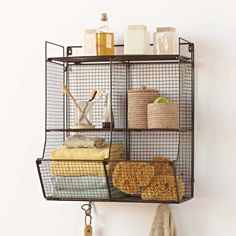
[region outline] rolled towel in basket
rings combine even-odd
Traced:
[[[99,148],[104,146],[105,139],[100,137],[88,137],[81,135],[74,135],[69,137],[65,140],[64,145],[69,148],[84,148],[95,147]]]

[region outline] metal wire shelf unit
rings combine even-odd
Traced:
[[[68,47],[66,57],[64,47],[46,42],[45,103],[46,110],[45,117],[45,145],[42,158],[38,158],[36,162],[44,196],[47,200],[84,201],[82,200],[99,201],[146,202],[180,203],[192,198],[194,193],[194,80],[194,44],[179,38],[179,55],[121,55],[101,57],[93,56],[89,57],[68,55],[68,53],[79,47]],[[180,123],[178,129],[132,129],[127,127],[127,114],[128,90],[134,88],[145,86],[160,90],[161,96],[168,97],[179,105],[179,117]],[[152,161],[155,156],[166,157],[171,166],[173,178],[172,183],[165,183],[174,185],[172,195],[152,199],[142,195],[143,188],[139,189],[136,194],[121,193],[113,188],[112,172],[118,163],[141,163],[151,166],[164,161]],[[109,159],[102,161],[85,161],[63,159],[59,160],[52,159],[50,152],[59,146],[63,145],[65,138],[74,134],[103,137],[110,146],[118,143],[122,145],[122,153],[119,160],[111,160],[111,151],[109,151]],[[92,89],[101,88],[111,92],[111,109],[113,113],[115,128],[103,129],[101,120],[104,102],[102,98],[94,107],[92,117],[95,128],[82,130],[73,128],[76,117],[73,103],[61,91],[61,86],[65,83],[78,100],[85,100]],[[86,177],[82,182],[71,176],[93,175],[101,178]],[[50,46],[57,57],[47,56]],[[103,184],[102,189],[91,189],[91,181],[95,186]],[[180,178],[184,185],[184,195],[180,194],[182,188],[179,184]],[[66,192],[61,190],[61,186],[68,190]],[[54,192],[58,185],[60,191]],[[150,175],[152,167],[146,174]],[[57,56],[60,49],[61,57]]]

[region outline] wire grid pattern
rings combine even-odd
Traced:
[[[52,189],[53,189],[51,181],[51,173],[50,168],[51,164],[50,157],[50,152],[55,149],[59,146],[63,145],[64,137],[64,133],[62,132],[47,132],[46,135],[45,149],[43,155],[43,159],[40,165],[39,166],[41,178],[42,178],[43,186],[46,196],[47,196],[51,195]]]
[[[184,185],[183,181],[179,178],[176,179],[174,175],[174,167],[172,162],[166,161],[110,161],[110,163],[114,162],[115,167],[112,175],[112,179],[109,179],[109,183],[111,188],[115,187],[127,196],[122,199],[116,196],[112,196],[117,200],[122,201],[164,201],[168,202],[181,200],[184,196]]]
[[[69,89],[78,101],[88,101],[91,90],[102,89],[107,92],[111,90],[110,83],[110,75],[112,75],[112,103],[115,128],[126,128],[127,112],[127,89],[139,88],[143,86],[160,90],[160,96],[170,98],[172,102],[178,103],[180,108],[180,128],[192,129],[192,68],[190,63],[161,63],[151,62],[149,63],[113,63],[111,68],[109,63],[68,65],[67,70],[67,85]],[[169,202],[177,200],[172,197],[164,196],[158,199],[154,199],[151,193],[142,198],[142,192],[147,186],[141,188],[134,194],[129,194],[114,186],[112,176],[116,166],[116,161],[92,161],[50,160],[50,152],[59,146],[63,145],[64,137],[64,132],[48,132],[47,135],[44,158],[39,165],[40,172],[46,197],[49,199],[80,200],[105,200],[132,201],[164,201]],[[162,156],[167,158],[175,163],[176,173],[177,179],[184,181],[185,187],[184,199],[191,197],[192,191],[192,135],[191,131],[186,132],[145,130],[139,131],[132,130],[119,132],[113,131],[112,134],[108,131],[81,131],[76,132],[67,132],[67,136],[78,134],[93,137],[104,137],[107,143],[117,143],[122,144],[123,149],[120,159],[125,160],[140,161],[144,164],[154,165],[153,158]],[[64,75],[64,67],[53,63],[47,62],[47,129],[63,128],[64,120],[64,105],[63,94],[61,91]],[[92,121],[96,128],[101,128],[104,106],[104,96],[93,106]],[[66,107],[67,115],[67,128],[73,127],[76,122],[76,116],[73,102],[67,97]],[[173,178],[161,180],[157,178],[156,183],[173,186]],[[152,171],[150,167],[146,172],[142,172],[145,180],[151,175]],[[176,189],[171,193],[176,195],[178,186],[174,185]],[[126,181],[132,183],[131,179]]]
[[[179,67],[180,69],[180,102],[179,106],[180,114],[180,128],[192,129],[192,103],[192,92],[193,94],[192,87],[192,65],[189,63],[185,63],[180,61]]]
[[[43,154],[43,158],[46,159],[50,159],[50,152],[58,147],[63,145],[64,139],[64,132],[47,132],[46,135],[45,149]]]
[[[194,127],[193,126],[193,82],[192,78],[193,72],[192,67],[192,63],[187,62],[180,59],[179,64],[179,72],[180,72],[179,76],[180,84],[179,90],[180,98],[179,107],[180,115],[179,113],[180,119],[179,123],[180,129],[187,129],[187,132],[180,132],[180,137],[179,158],[176,164],[176,175],[184,181],[185,185],[185,197],[191,197],[193,192],[192,174],[193,160],[192,158],[193,154],[192,131]],[[189,53],[188,49],[189,45],[185,44],[180,46],[181,55],[184,51]]]
[[[112,132],[112,141],[111,139],[111,135],[110,131],[106,130],[107,131],[98,130],[100,131],[85,131],[86,130],[79,132],[80,131],[74,132],[67,132],[68,136],[69,137],[75,135],[82,135],[88,137],[97,137],[104,138],[105,142],[103,143],[107,144],[111,144],[109,143],[112,142],[112,144],[120,144],[122,147],[121,156],[120,154],[120,159],[125,160],[127,155],[126,154],[126,136],[127,138],[126,132]]]
[[[73,161],[68,160],[64,161],[60,160],[51,160],[47,159],[42,161],[39,166],[46,198],[63,199],[69,200],[78,199],[100,199],[109,198],[107,183],[104,165],[104,161]],[[86,173],[86,171],[90,175],[82,175]]]
[[[144,86],[148,88],[159,90],[161,97],[165,97],[170,98],[172,102],[179,103],[179,68],[178,63],[157,63],[138,63],[130,64],[129,69],[129,80],[128,85],[130,89],[140,88]],[[130,147],[130,160],[147,160],[151,161],[154,157],[161,156],[169,158],[171,160],[177,160],[179,137],[178,132],[171,131],[167,132],[155,131],[144,131],[140,132],[136,131],[132,131],[129,135]]]
[[[116,63],[112,64],[112,109],[114,121],[114,127],[117,128],[125,128],[126,126],[126,120],[127,100],[126,94],[127,90],[127,82],[126,75],[127,77],[126,69],[126,65],[121,63]]]
[[[176,175],[185,182],[185,196],[190,198],[193,191],[192,186],[192,163],[193,165],[192,160],[192,132],[188,131],[190,132],[181,132],[180,135],[180,140],[179,154],[179,158],[177,162],[175,162],[176,171]]]
[[[61,88],[63,84],[64,76],[64,66],[62,65],[57,64],[49,62],[47,62],[47,69],[46,74],[47,72],[46,83],[47,88],[46,92],[47,100],[46,106],[47,110],[46,116],[47,124],[47,129],[54,129],[58,128],[62,129],[64,124],[64,104],[63,102],[64,96],[62,91]]]
[[[190,63],[172,63],[170,64],[131,64],[129,72],[129,88],[139,88],[143,86],[150,88],[159,89],[161,97],[166,97],[170,98],[172,102],[179,104],[180,114],[180,129],[192,129],[192,84],[192,68]],[[177,160],[175,167],[177,176],[180,181],[184,181],[185,187],[185,197],[191,197],[192,190],[191,175],[192,151],[191,136],[191,132],[182,132],[166,131],[162,132],[158,131],[149,131],[143,132],[133,131],[129,133],[129,139],[130,145],[129,154],[131,160],[146,160],[151,161],[155,157],[161,156],[173,161]]]
[[[175,131],[131,131],[129,135],[129,143],[130,141],[129,150],[130,160],[138,160],[151,161],[156,157],[165,157],[169,159],[170,160],[176,160],[178,156],[179,133]]]
[[[135,89],[140,88],[144,86],[148,88],[159,90],[161,97],[165,97],[169,98],[173,102],[179,102],[179,68],[178,63],[153,63],[131,63],[129,67],[129,78],[128,89]]]
[[[92,64],[86,65],[80,64],[82,65],[68,65],[67,72],[67,85],[70,91],[77,101],[88,101],[90,94],[92,90],[96,90],[103,89],[104,93],[110,91],[110,64]],[[91,120],[93,125],[95,125],[95,128],[102,128],[102,124],[103,114],[104,108],[105,96],[102,96],[94,105],[92,109]],[[74,104],[70,98],[67,98],[67,128],[71,128],[75,125],[77,121],[76,117],[76,113]]]
[[[47,132],[47,140],[44,154],[44,158],[39,166],[44,188],[45,194],[47,198],[74,200],[77,199],[109,199],[108,184],[108,179],[111,179],[111,174],[114,168],[112,163],[100,161],[84,161],[67,159],[65,158],[56,160],[51,158],[51,152],[63,145],[63,132],[57,132]],[[111,158],[119,158],[119,160],[125,159],[126,152],[125,145],[125,132],[115,132],[112,137],[113,141],[113,144],[121,144],[121,149],[119,154],[113,153],[111,150]],[[76,134],[84,135],[88,137],[101,137],[105,139],[105,143],[109,145],[110,139],[110,132],[106,131],[101,131],[97,132],[91,131],[85,131],[81,132],[68,132],[69,137]],[[111,186],[110,189],[111,196],[122,197],[124,194]],[[104,170],[106,165],[106,171]]]

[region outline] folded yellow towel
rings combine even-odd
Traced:
[[[51,173],[55,176],[79,176],[86,175],[105,176],[104,166],[102,161],[109,159],[109,149],[110,145],[106,144],[103,148],[81,148],[69,149],[63,146],[56,149],[51,152],[51,156],[52,160],[51,165]],[[111,154],[110,159],[113,160],[121,159],[123,151],[123,144],[112,144],[111,149]],[[114,163],[106,165],[106,169],[109,176],[111,175],[114,168]],[[90,160],[92,161],[85,161]]]
[[[99,148],[94,147],[90,148],[68,148],[65,146],[60,147],[51,151],[51,158],[54,160],[59,160],[63,159],[63,160],[67,159],[76,160],[104,160],[109,158],[109,150],[110,146],[111,145],[107,144],[103,147]],[[111,149],[111,154],[110,159],[119,159],[122,154],[123,148],[122,144],[112,144]]]

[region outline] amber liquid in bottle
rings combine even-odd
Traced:
[[[99,32],[101,33],[96,33],[96,46],[97,54],[98,56],[105,55],[114,55],[114,33],[106,32]]]
[[[97,30],[96,35],[96,51],[98,56],[103,56],[114,55],[114,33],[110,27],[108,25],[108,20],[106,12],[101,14],[100,22],[100,26]]]

